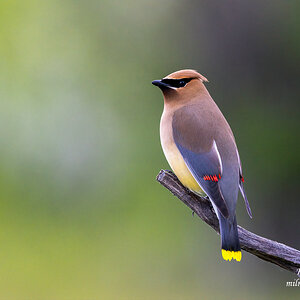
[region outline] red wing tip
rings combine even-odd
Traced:
[[[216,182],[220,181],[218,180],[221,179],[221,174],[217,174],[219,175],[204,175],[203,178],[205,181],[210,180]]]

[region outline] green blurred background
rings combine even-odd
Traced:
[[[300,54],[299,1],[170,1],[131,1],[69,1],[2,1],[0,5],[0,178],[0,299],[197,299],[278,299],[299,297],[299,288],[285,288],[286,282],[294,279],[295,275],[243,252],[242,263],[226,263],[221,259],[219,236],[154,180],[160,168],[169,168],[161,150],[159,138],[159,123],[164,103],[160,92],[151,82],[181,68],[194,68],[209,79],[207,87],[228,120],[235,134],[243,164],[246,189],[254,217],[252,221],[248,218],[242,200],[237,204],[238,223],[257,234],[300,248],[299,222],[299,102]]]

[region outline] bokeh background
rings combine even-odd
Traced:
[[[181,68],[194,68],[210,80],[207,87],[228,120],[235,134],[243,164],[246,190],[254,216],[253,221],[248,218],[243,201],[239,201],[237,211],[239,224],[259,234],[300,249],[299,192],[299,134],[300,54],[299,1],[218,1],[214,0],[196,1],[146,0],[106,1],[45,1],[30,0],[26,1],[2,1],[0,5],[0,213],[0,299],[217,299],[290,299],[299,297],[299,288],[285,288],[286,282],[294,280],[295,275],[243,252],[242,263],[227,263],[221,260],[219,236],[154,180],[160,168],[168,168],[159,142],[159,122],[163,107],[162,94],[151,82]]]

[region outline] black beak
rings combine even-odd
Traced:
[[[160,88],[169,88],[169,85],[165,83],[162,82],[162,80],[155,80],[151,82],[153,83],[152,84],[159,87]]]

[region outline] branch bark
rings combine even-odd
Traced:
[[[293,248],[257,235],[247,230],[240,226],[238,226],[238,230],[241,247],[244,250],[264,260],[275,264],[294,273],[300,277],[300,251]],[[207,198],[200,197],[191,192],[182,185],[174,173],[167,170],[161,170],[156,179],[161,184],[169,190],[174,195],[178,198],[202,219],[206,223],[219,233],[219,223],[216,215],[210,202]]]

